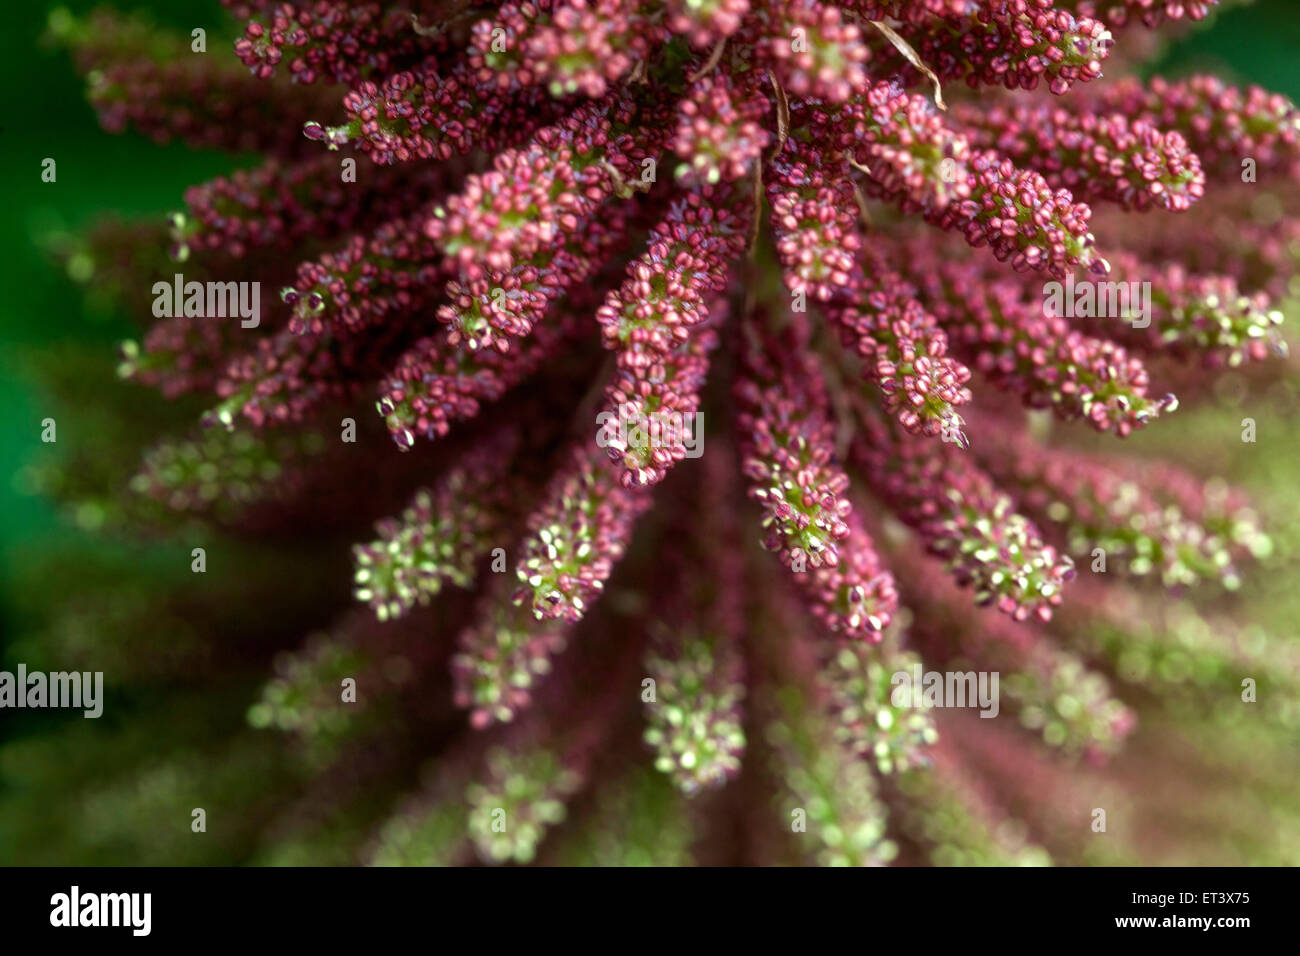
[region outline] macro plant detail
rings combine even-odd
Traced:
[[[1300,717],[1300,652],[1283,641],[1179,613],[1186,594],[1230,595],[1273,546],[1265,522],[1242,492],[1173,462],[1131,454],[1124,441],[1212,398],[1222,373],[1269,376],[1287,358],[1281,318],[1300,256],[1300,110],[1284,97],[1210,76],[1142,77],[1153,36],[1187,28],[1225,4],[1155,0],[538,0],[226,1],[230,30],[198,54],[186,37],[110,11],[51,16],[50,33],[69,50],[105,129],[259,157],[253,166],[191,187],[168,221],[99,224],[63,254],[94,263],[90,285],[145,320],[154,282],[261,283],[261,326],[178,307],[121,348],[119,376],[160,393],[169,412],[124,485],[117,520],[235,542],[323,540],[334,550],[285,558],[322,590],[331,620],[296,633],[293,613],[256,630],[277,661],[247,710],[250,726],[289,734],[304,770],[256,843],[261,861],[394,864],[973,863],[1128,862],[1126,851],[1097,845],[1087,815],[1102,797],[1068,787],[1072,767],[1102,773],[1140,727],[1173,739],[1164,706],[1196,708],[1207,734],[1251,677],[1284,701],[1250,718],[1294,732]],[[995,675],[993,703],[898,696],[899,674]],[[1088,293],[1067,315],[1044,309],[1050,284]],[[1119,286],[1143,291],[1149,322],[1111,306]],[[226,602],[254,601],[266,582],[244,590],[234,569],[220,577]]]

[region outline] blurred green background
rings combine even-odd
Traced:
[[[44,237],[78,228],[111,211],[127,216],[160,217],[179,207],[184,187],[258,160],[156,145],[136,135],[111,136],[101,132],[66,55],[40,43],[51,5],[34,2],[9,6],[0,40],[0,55],[11,92],[0,120],[0,168],[7,186],[1,251],[6,293],[0,317],[0,461],[0,667],[15,663],[7,649],[33,633],[32,604],[22,570],[49,554],[77,556],[71,563],[55,564],[60,580],[44,582],[52,595],[76,590],[83,561],[117,563],[147,575],[158,558],[146,544],[124,544],[92,533],[96,515],[66,516],[48,501],[24,492],[22,469],[60,451],[40,441],[41,420],[52,412],[26,371],[35,357],[68,343],[111,357],[97,368],[104,379],[85,383],[87,395],[115,387],[111,358],[119,340],[139,333],[125,316],[98,313],[40,247]],[[1300,522],[1293,489],[1300,484],[1300,429],[1294,419],[1294,391],[1283,388],[1272,407],[1249,410],[1260,421],[1260,442],[1243,453],[1236,442],[1242,415],[1229,386],[1223,409],[1178,414],[1132,440],[1134,452],[1157,455],[1186,449],[1192,440],[1204,442],[1203,467],[1245,485],[1258,499],[1271,531],[1278,534],[1282,568],[1255,569],[1250,606],[1261,624],[1287,635],[1300,617],[1300,597],[1286,575]],[[1154,68],[1169,74],[1202,67],[1236,80],[1256,82],[1300,100],[1300,11],[1295,0],[1261,0],[1253,5],[1231,9],[1172,48]],[[207,27],[211,55],[225,54],[230,20],[217,2],[158,2],[119,5],[122,9],[148,9],[159,23],[185,30]],[[79,714],[25,712],[0,719],[0,738],[33,733],[53,722],[81,722]],[[58,162],[57,183],[41,182],[41,162],[49,156]],[[59,444],[77,441],[73,422],[59,422]],[[248,701],[232,700],[226,717],[238,719]],[[60,4],[79,14],[96,7],[93,1]],[[0,862],[4,861],[4,834],[0,832]],[[19,821],[0,821],[0,830]]]

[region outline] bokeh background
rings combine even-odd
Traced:
[[[87,265],[76,258],[57,263],[79,228],[107,213],[157,218],[178,207],[184,187],[257,160],[156,145],[136,135],[110,136],[100,130],[65,54],[40,43],[51,9],[37,1],[9,5],[0,47],[8,94],[0,120],[0,162],[5,188],[0,254],[4,278],[0,315],[0,667],[65,669],[78,654],[89,668],[131,673],[111,685],[103,719],[89,722],[73,711],[0,712],[0,863],[215,863],[296,861],[292,847],[267,852],[259,836],[282,809],[271,793],[292,793],[298,779],[272,735],[249,731],[246,715],[270,664],[257,650],[256,634],[277,624],[265,615],[297,614],[300,633],[326,622],[334,607],[285,607],[281,592],[298,575],[322,575],[343,600],[348,595],[346,553],[333,562],[283,544],[273,552],[241,555],[243,573],[263,577],[270,610],[194,600],[208,632],[224,634],[243,665],[234,669],[215,662],[224,649],[200,650],[204,637],[178,610],[194,587],[185,536],[144,540],[114,534],[109,484],[127,479],[135,466],[128,453],[156,435],[159,416],[179,424],[194,421],[195,405],[167,409],[153,393],[119,384],[114,374],[117,342],[139,334],[138,322],[103,307],[73,281]],[[1133,452],[1181,460],[1238,483],[1253,493],[1276,545],[1272,560],[1253,569],[1233,613],[1278,636],[1293,638],[1300,615],[1300,421],[1295,386],[1285,378],[1253,387],[1229,374],[1218,387],[1219,407],[1184,410],[1129,440]],[[1255,740],[1247,728],[1224,731],[1205,716],[1173,709],[1167,718],[1184,723],[1192,757],[1211,766],[1204,778],[1150,780],[1186,818],[1186,841],[1155,846],[1134,842],[1129,861],[1216,863],[1300,862],[1294,825],[1299,741]],[[1170,75],[1202,67],[1234,80],[1258,83],[1300,100],[1300,13],[1294,0],[1264,0],[1228,11],[1167,50],[1155,67]],[[157,2],[118,6],[148,10],[164,26],[215,28],[226,19],[217,2]],[[242,809],[211,821],[207,840],[190,838],[187,808],[207,805],[218,792]],[[1144,729],[1112,770],[1117,787],[1129,785],[1144,765]],[[164,664],[170,654],[194,663],[194,672],[179,680]],[[58,444],[41,444],[40,421],[50,415],[58,420]],[[1240,421],[1247,414],[1258,422],[1258,443],[1241,444]],[[1204,733],[1236,733],[1240,740],[1197,743],[1197,722],[1205,718]],[[41,160],[58,160],[57,184],[40,182]],[[1246,767],[1215,765],[1215,754],[1235,749]],[[1295,346],[1298,310],[1291,308],[1285,332]],[[305,862],[334,862],[318,845]],[[73,1],[63,6],[82,14],[95,4]],[[73,460],[72,477],[52,466]],[[361,812],[339,829],[366,824]],[[220,573],[206,581],[220,593]]]

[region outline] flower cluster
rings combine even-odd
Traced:
[[[189,189],[169,228],[89,237],[104,278],[129,286],[123,244],[153,269],[159,244],[192,274],[283,289],[261,330],[192,315],[159,319],[122,357],[125,377],[205,404],[210,438],[169,439],[149,452],[131,489],[237,537],[255,534],[276,507],[310,526],[312,501],[376,528],[353,538],[354,605],[301,651],[291,648],[249,718],[311,740],[320,781],[273,832],[302,859],[386,862],[674,862],[727,860],[844,863],[1040,862],[1085,859],[1086,832],[1010,795],[1027,786],[1058,787],[1061,760],[1105,761],[1138,726],[1120,692],[1158,683],[1133,670],[1125,642],[1156,659],[1176,638],[1092,595],[1232,588],[1269,543],[1244,496],[1173,465],[1127,456],[1114,445],[1179,408],[1208,393],[1216,369],[1263,363],[1280,350],[1281,299],[1295,270],[1300,111],[1283,98],[1213,78],[1097,81],[1141,30],[1201,20],[1213,3],[1164,0],[509,0],[505,1],[225,0],[240,22],[230,53],[197,54],[147,24],[106,13],[54,25],[88,77],[105,128],[264,155],[264,164]],[[895,676],[923,669],[1002,675],[1002,719],[893,695]],[[1046,283],[1150,283],[1152,319],[1046,311]],[[1202,636],[1195,652],[1289,685],[1285,658]],[[339,775],[410,797],[361,812]],[[1240,191],[1269,197],[1272,225],[1252,220]],[[432,758],[437,778],[421,791],[408,769]],[[1222,674],[1181,691],[1232,695]],[[334,700],[340,675],[358,681],[355,702]],[[1110,447],[1080,450],[1078,420]],[[361,439],[331,448],[341,415]],[[355,812],[369,823],[355,832],[328,822]]]

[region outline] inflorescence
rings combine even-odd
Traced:
[[[96,233],[91,246],[163,248],[186,274],[284,289],[258,331],[187,314],[158,320],[123,356],[122,374],[169,396],[204,395],[206,432],[163,442],[146,457],[135,490],[239,533],[244,508],[280,508],[309,494],[378,521],[374,539],[354,546],[356,608],[284,666],[251,717],[313,738],[328,762],[419,723],[464,724],[426,701],[432,686],[468,715],[468,732],[435,734],[436,781],[379,822],[362,855],[373,862],[684,861],[710,792],[746,832],[746,860],[1042,862],[1065,843],[1009,823],[1013,808],[980,779],[1016,778],[1041,749],[1097,762],[1117,751],[1136,724],[1115,685],[1157,685],[1122,666],[1127,641],[1088,637],[1095,618],[1119,634],[1148,625],[1114,610],[1140,588],[1232,588],[1269,543],[1242,495],[1169,464],[1076,449],[1051,419],[1120,439],[1177,409],[1168,370],[1200,363],[1178,397],[1193,401],[1215,372],[1281,354],[1279,305],[1296,261],[1295,181],[1300,171],[1300,112],[1284,98],[1212,78],[1120,80],[1151,28],[1183,29],[1215,4],[1166,0],[397,0],[225,0],[242,25],[231,55],[108,13],[58,21],[106,129],[263,155],[262,164],[192,187],[165,229]],[[896,695],[892,676],[915,668],[1001,674],[1002,719],[966,719]],[[1048,314],[1043,287],[1068,278],[1079,286],[1149,288],[1148,312]],[[331,434],[342,414],[392,437],[348,467]],[[405,507],[376,513],[388,475],[412,477]],[[1243,210],[1272,195],[1277,229],[1263,231]],[[1233,650],[1260,675],[1286,667],[1241,645]],[[341,676],[366,689],[353,711],[336,699]],[[577,807],[586,824],[543,843]],[[1197,231],[1216,217],[1240,220],[1239,230]],[[1230,676],[1204,693],[1236,693]]]

